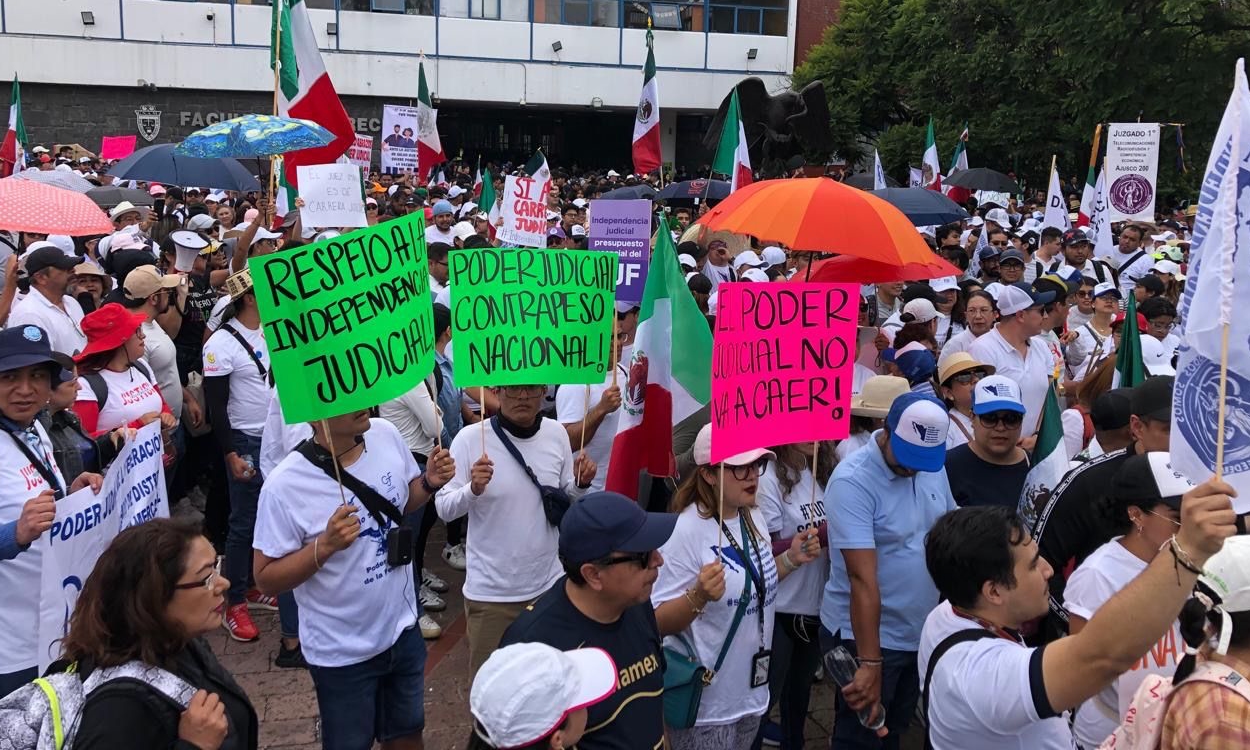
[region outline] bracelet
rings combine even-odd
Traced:
[[[788,572],[793,572],[799,569],[798,565],[794,563],[789,554],[789,550],[785,550],[779,557],[783,565]]]
[[[420,478],[420,482],[422,487],[432,498],[441,487],[435,487],[430,484],[425,474],[423,473]]]
[[[314,562],[318,570],[321,570],[323,567],[318,558],[319,535],[314,538],[314,548],[313,552],[314,558]]]
[[[883,658],[858,658],[859,665],[865,665],[878,666],[883,665]]]
[[[1202,575],[1203,571],[1201,567],[1195,564],[1190,556],[1180,545],[1174,534],[1169,541],[1169,547],[1174,557],[1176,564],[1197,575]]]
[[[694,595],[694,589],[687,589],[683,594],[690,604],[692,610],[696,616],[704,615],[704,608],[697,605]]]

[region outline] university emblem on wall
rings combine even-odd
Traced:
[[[135,111],[138,132],[146,141],[150,142],[154,141],[160,131],[161,117],[161,111],[155,109],[154,105],[141,105],[139,109]]]

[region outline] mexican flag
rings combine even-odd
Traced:
[[[947,173],[947,177],[953,176],[957,172],[969,169],[966,146],[969,136],[969,130],[966,122],[957,142],[956,147],[950,168]],[[972,191],[966,188],[949,186],[942,191],[954,201],[961,204],[965,203],[972,194]]]
[[[644,175],[661,167],[661,157],[660,116],[656,78],[656,69],[653,48],[653,35],[649,27],[646,36],[647,56],[643,71],[644,79],[634,125],[632,148],[632,156],[635,172]]]
[[[712,166],[712,170],[729,176],[731,192],[753,182],[748,145],[742,123],[737,88],[731,91],[730,103],[724,118],[718,146]]]
[[[1068,470],[1069,464],[1065,446],[1061,412],[1053,384],[1047,391],[1035,445],[1031,458],[1031,467],[1026,477],[1019,502],[1019,514],[1031,531],[1036,520],[1038,509],[1045,507],[1050,495]]]
[[[671,439],[673,427],[710,402],[712,336],[705,319],[689,291],[677,259],[667,220],[661,217],[650,271],[646,281],[633,350],[627,363],[628,378],[622,385],[622,409],[610,457],[605,489],[638,499],[640,472],[644,470],[653,476],[673,476],[676,471]]]
[[[1099,192],[1097,187],[1098,177],[1095,167],[1091,162],[1087,175],[1086,182],[1083,189],[1076,227],[1090,226]]]
[[[1135,387],[1146,379],[1139,330],[1137,320],[1137,309],[1135,295],[1129,293],[1119,347],[1116,352],[1116,361],[1115,372],[1112,377],[1112,389],[1123,387]]]
[[[482,194],[483,180],[483,175],[479,156],[477,168],[475,173],[474,182],[472,188],[472,196],[474,200],[479,202]]]
[[[336,163],[355,141],[354,128],[325,69],[304,0],[274,0],[272,10],[270,67],[279,72],[278,115],[313,121],[330,131],[334,139],[325,146],[290,152],[283,155],[283,179],[293,188],[298,188],[298,166]],[[285,201],[279,196],[277,210],[281,216],[286,205],[293,204],[294,198]]]
[[[11,104],[9,114],[8,128],[0,145],[0,177],[6,177],[16,172],[20,172],[25,164],[25,146],[28,142],[21,111],[19,83],[16,74],[12,85]]]
[[[941,191],[941,175],[939,159],[935,137],[934,123],[931,115],[928,125],[926,135],[926,145],[923,157],[922,176],[923,187],[932,190]]]
[[[497,200],[492,177],[488,169],[479,173],[478,180],[481,184],[476,187],[480,188],[479,209],[483,211],[488,215],[490,238],[495,239],[496,229],[501,218],[501,208]]]
[[[531,159],[524,165],[523,170],[526,174],[534,179],[542,187],[540,194],[545,196],[539,200],[545,199],[547,187],[551,180],[551,174],[547,160],[540,148]]]
[[[418,180],[423,182],[434,166],[446,161],[437,127],[437,111],[433,106],[424,71],[424,64],[422,60],[419,64],[418,118]],[[445,183],[445,179],[440,174],[440,179]]]

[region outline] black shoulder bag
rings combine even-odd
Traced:
[[[398,508],[365,483],[340,466],[338,477],[335,471],[333,459],[327,451],[309,438],[297,445],[296,451],[338,484],[341,478],[341,484],[356,495],[377,524],[380,530],[387,528],[387,519],[395,525],[387,531],[387,564],[392,567],[400,567],[412,563],[416,538],[412,528],[408,526]]]
[[[924,680],[922,696],[922,704],[925,721],[925,750],[933,750],[929,735],[931,724],[931,719],[929,713],[929,697],[931,682],[937,663],[942,656],[954,646],[963,643],[989,638],[997,637],[994,633],[983,628],[970,628],[956,631],[938,643],[930,655]]]
[[[522,467],[534,485],[539,490],[544,512],[549,523],[559,530],[560,523],[565,513],[571,505],[571,497],[561,488],[541,484],[533,471],[525,461],[519,450],[508,436],[500,423],[498,416],[491,418],[492,428],[500,440],[511,455]]]

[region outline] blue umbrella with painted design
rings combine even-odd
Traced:
[[[187,136],[175,150],[175,154],[200,158],[261,158],[328,145],[335,137],[326,129],[313,121],[261,114],[248,114],[210,125]]]

